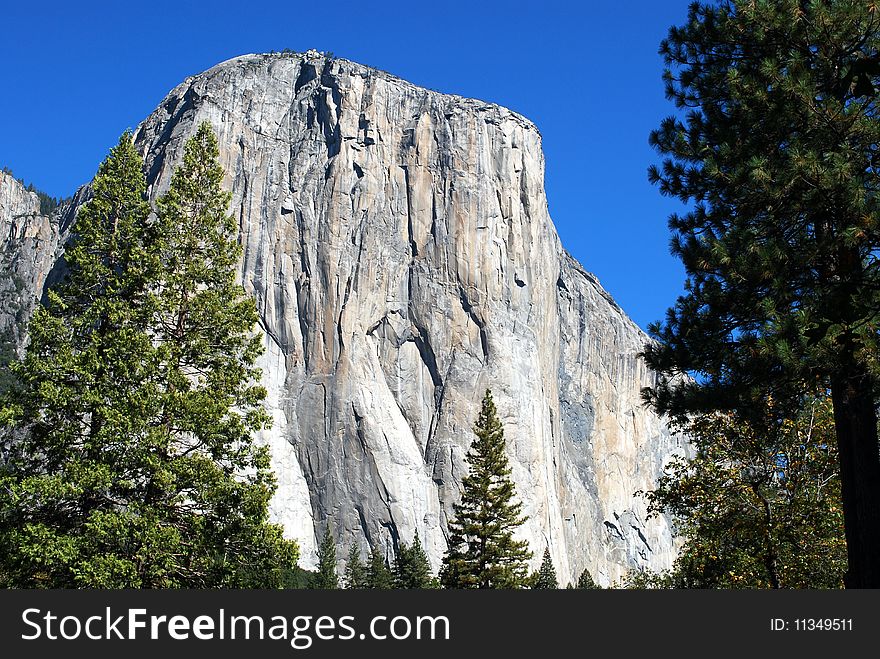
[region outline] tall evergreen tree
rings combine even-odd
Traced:
[[[385,558],[375,546],[371,551],[370,560],[367,566],[367,587],[371,589],[390,589],[394,588],[394,580]]]
[[[505,450],[504,434],[490,391],[486,390],[474,431],[476,437],[466,456],[471,471],[462,481],[463,489],[461,502],[454,506],[454,518],[449,523],[449,546],[443,562],[440,578],[444,588],[520,588],[526,583],[528,576],[528,561],[532,557],[526,542],[513,540],[513,531],[526,520],[521,514],[522,504],[515,501],[515,489],[510,477],[511,472]]]
[[[336,589],[339,587],[337,569],[336,545],[328,522],[318,550],[318,570],[312,582],[312,587],[316,589]]]
[[[549,550],[549,548],[545,548],[541,565],[533,580],[533,589],[558,589],[559,587],[556,573]]]
[[[49,306],[36,308],[29,325],[30,344],[22,363],[11,365],[19,381],[14,391],[3,400],[3,417],[21,439],[11,444],[2,475],[2,522],[0,532],[5,577],[11,586],[46,587],[137,583],[136,565],[111,551],[107,557],[92,539],[100,536],[106,518],[113,527],[114,462],[130,449],[130,442],[115,442],[116,428],[106,420],[129,417],[130,393],[141,394],[144,380],[139,356],[142,350],[151,353],[151,341],[146,332],[146,285],[158,269],[158,256],[145,246],[150,242],[142,162],[126,132],[102,164],[92,185],[92,200],[79,211],[75,240],[65,255],[71,276],[60,286],[48,292]]]
[[[211,130],[204,125],[186,146],[183,165],[173,174],[169,193],[159,201],[158,221],[149,222],[142,162],[126,133],[101,167],[92,185],[92,199],[78,212],[75,241],[65,254],[69,272],[67,279],[48,293],[48,305],[37,309],[29,326],[30,343],[22,362],[14,366],[18,384],[4,399],[0,417],[17,435],[0,470],[0,579],[12,587],[161,587],[280,586],[283,571],[296,564],[297,546],[281,537],[281,528],[267,523],[268,502],[274,488],[267,450],[254,447],[251,434],[267,424],[253,363],[261,346],[254,336],[255,306],[233,282],[238,250],[225,209],[229,197],[219,188],[222,175]]]
[[[237,225],[227,209],[232,195],[222,189],[223,173],[215,133],[205,121],[184,146],[183,163],[173,174],[168,192],[156,201],[162,261],[156,296],[154,341],[158,344],[161,395],[160,431],[146,457],[157,455],[166,462],[152,472],[145,502],[165,500],[169,481],[174,484],[178,520],[190,510],[188,522],[206,542],[203,548],[195,548],[207,554],[222,545],[221,561],[237,561],[261,550],[264,570],[279,547],[280,527],[266,525],[268,503],[275,486],[267,447],[255,447],[252,436],[255,431],[268,427],[270,421],[261,404],[266,392],[258,383],[260,372],[254,365],[262,350],[262,337],[254,331],[258,319],[255,303],[235,280],[241,248],[236,239]],[[282,554],[283,564],[288,564],[291,556]]]
[[[368,587],[367,573],[366,568],[361,561],[360,553],[356,545],[352,545],[349,551],[348,558],[343,577],[343,584],[346,589],[363,589]]]
[[[657,387],[647,395],[657,410],[685,420],[689,414],[730,409],[745,419],[771,397],[781,418],[794,418],[806,392],[818,386],[831,392],[839,456],[848,559],[848,587],[880,587],[880,456],[877,431],[878,340],[880,325],[880,116],[880,19],[874,3],[862,0],[778,1],[727,0],[712,4],[692,3],[686,25],[672,28],[660,49],[666,61],[667,94],[687,115],[666,119],[650,139],[665,159],[662,168],[652,167],[650,176],[663,193],[693,204],[691,212],[670,217],[673,252],[681,258],[687,272],[686,292],[668,313],[665,323],[650,327],[658,342],[646,348],[647,363],[661,375]]]
[[[436,582],[432,575],[429,560],[421,544],[419,536],[416,532],[412,545],[401,543],[395,558],[393,573],[394,579],[394,587],[400,589],[427,589],[436,587]]]

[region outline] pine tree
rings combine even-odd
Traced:
[[[368,587],[367,582],[367,574],[366,569],[361,560],[358,548],[353,544],[350,548],[347,562],[343,578],[343,584],[346,589],[363,589]]]
[[[692,412],[732,411],[751,424],[760,421],[750,411],[765,409],[761,401],[774,400],[779,417],[774,424],[795,416],[804,399],[817,385],[831,392],[839,454],[848,561],[847,587],[880,587],[880,469],[876,406],[880,295],[880,195],[880,103],[880,24],[874,4],[860,0],[828,0],[824,2],[727,0],[714,4],[692,3],[686,25],[673,28],[660,48],[666,62],[667,96],[688,113],[680,119],[669,117],[650,139],[666,160],[649,174],[663,193],[693,204],[693,211],[671,217],[672,248],[687,270],[686,292],[667,313],[666,322],[649,328],[658,342],[646,348],[647,363],[661,375],[656,388],[646,394],[657,410],[684,421]]]
[[[429,560],[421,544],[419,536],[416,532],[412,545],[401,543],[395,558],[393,573],[394,579],[394,587],[400,589],[428,589],[436,587],[436,582],[432,575]]]
[[[599,589],[600,587],[596,584],[588,570],[584,569],[580,575],[577,582],[576,589]]]
[[[229,197],[219,188],[222,175],[211,130],[204,126],[186,146],[183,165],[174,173],[168,194],[159,201],[158,221],[150,222],[141,159],[126,132],[101,166],[92,186],[92,199],[78,212],[75,241],[65,254],[70,275],[48,294],[48,305],[36,310],[29,326],[30,343],[22,361],[14,366],[17,380],[13,393],[4,398],[0,419],[17,434],[0,472],[0,577],[7,585],[25,587],[146,587],[279,586],[285,570],[296,564],[297,545],[282,538],[280,527],[267,523],[268,503],[274,488],[267,450],[254,447],[251,433],[266,426],[267,418],[259,405],[265,392],[255,384],[259,341],[254,335],[256,308],[234,284],[234,269],[239,253],[225,209]]]
[[[535,576],[533,589],[558,589],[559,586],[555,569],[550,555],[549,548],[545,548],[541,565]]]
[[[466,456],[471,471],[462,481],[463,489],[461,502],[454,506],[454,518],[449,523],[449,544],[440,575],[441,583],[448,588],[520,588],[526,583],[528,576],[527,562],[532,557],[526,542],[513,540],[513,531],[526,520],[521,516],[522,504],[514,501],[515,495],[514,486],[510,478],[511,472],[505,452],[504,434],[490,391],[486,390],[474,431],[476,437]]]
[[[317,589],[336,589],[339,587],[337,571],[336,548],[335,542],[328,522],[318,550],[318,570],[312,582],[312,588]]]
[[[370,560],[367,566],[367,587],[371,589],[390,589],[394,588],[394,581],[392,573],[388,566],[385,558],[375,546],[371,551]]]

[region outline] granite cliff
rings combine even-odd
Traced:
[[[29,191],[9,173],[0,172],[0,340],[5,348],[14,350],[21,347],[28,319],[37,301],[37,292],[42,291],[48,274],[60,254],[62,245],[59,219],[61,212],[54,219],[41,213],[38,195]]]
[[[313,565],[316,542],[328,522],[341,545],[376,546],[386,552],[418,533],[436,570],[446,546],[445,530],[465,469],[464,457],[483,390],[491,388],[504,424],[517,491],[529,520],[522,530],[537,558],[548,544],[562,581],[574,580],[585,566],[605,585],[632,567],[667,568],[675,553],[666,519],[646,519],[645,503],[633,493],[652,487],[667,457],[682,444],[641,402],[639,391],[654,379],[638,355],[647,339],[589,273],[564,251],[547,211],[540,133],[528,119],[497,105],[421,89],[384,72],[310,51],[306,54],[246,55],[223,63],[176,86],[135,132],[136,145],[145,157],[151,199],[166,190],[185,141],[202,121],[209,121],[217,133],[244,252],[240,280],[257,301],[266,350],[261,364],[275,426],[261,437],[271,448],[280,485],[271,512],[300,543],[305,567]],[[23,283],[16,294],[0,292],[0,324],[9,324],[10,296],[25,304],[40,292],[83,193],[52,220],[34,213],[33,200],[8,177],[0,179],[1,266],[14,268]]]

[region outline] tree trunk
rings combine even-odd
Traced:
[[[778,556],[772,530],[773,524],[773,515],[771,506],[769,501],[761,491],[760,484],[752,482],[751,485],[753,492],[761,502],[764,510],[764,554],[763,559],[770,583],[771,589],[781,589],[781,584],[778,567]]]
[[[864,368],[853,359],[850,364],[832,377],[831,391],[839,453],[842,497],[848,557],[848,569],[845,579],[846,588],[880,588],[880,449],[878,445],[877,422],[871,379]]]

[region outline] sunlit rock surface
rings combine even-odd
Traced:
[[[537,563],[548,544],[563,584],[587,568],[604,585],[635,567],[667,568],[674,556],[674,544],[665,518],[646,519],[645,502],[634,493],[653,487],[665,461],[682,444],[640,400],[640,390],[654,378],[638,355],[647,339],[590,274],[565,252],[547,211],[540,133],[529,120],[498,105],[422,89],[384,72],[310,51],[306,54],[248,55],[225,62],[180,84],[136,130],[136,144],[145,157],[152,199],[166,190],[185,141],[204,120],[216,130],[244,251],[241,281],[257,301],[267,348],[261,362],[274,427],[261,438],[272,448],[279,485],[271,513],[301,545],[303,566],[314,566],[317,541],[328,522],[340,545],[376,546],[390,556],[396,543],[419,536],[436,571],[445,550],[448,518],[458,498],[473,424],[484,390],[490,388],[503,421],[516,488],[528,519],[520,534],[529,541]],[[13,233],[28,264],[27,285],[39,292],[58,237],[25,199],[0,206],[3,236]]]

